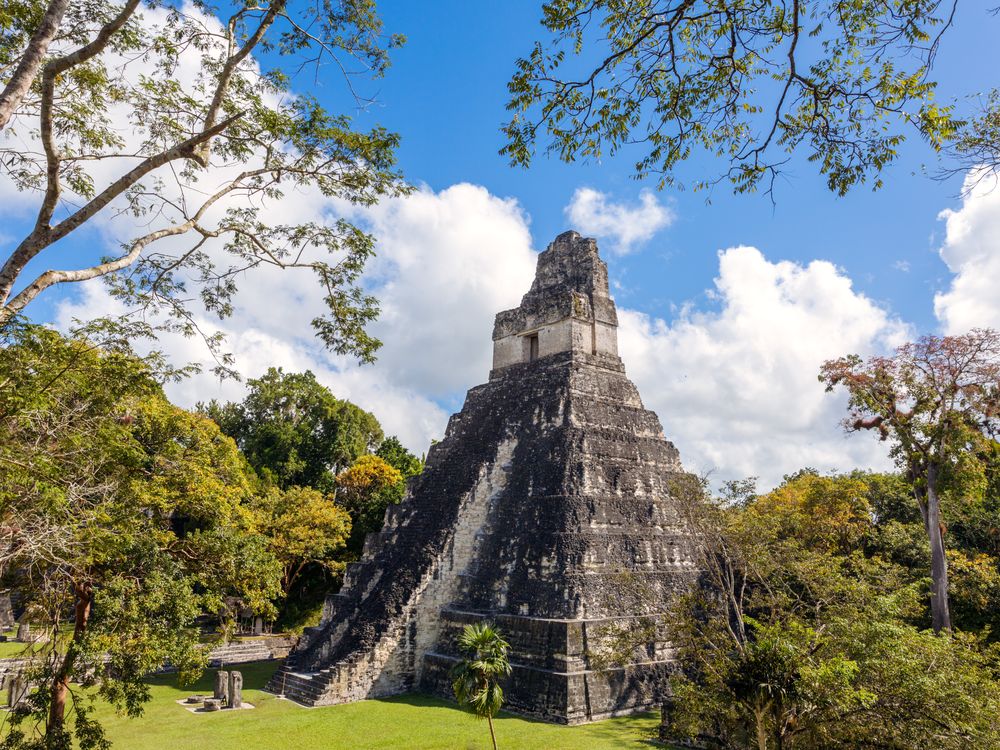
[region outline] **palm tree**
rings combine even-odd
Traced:
[[[465,656],[451,671],[453,691],[459,704],[470,709],[479,719],[487,718],[494,750],[498,749],[492,720],[501,708],[504,699],[500,681],[512,672],[507,655],[510,647],[492,623],[466,625],[458,640],[458,648]]]

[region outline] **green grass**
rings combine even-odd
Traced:
[[[28,646],[29,644],[28,644],[10,640],[4,642],[0,642],[0,659],[20,656]]]
[[[11,640],[9,641],[0,641],[0,659],[8,659],[13,656],[20,656],[29,645],[26,643],[21,643],[18,641]]]
[[[29,653],[29,650],[34,653],[38,653],[47,652],[51,646],[51,641],[30,644],[13,640],[16,632],[12,631],[7,632],[9,640],[0,643],[0,659],[25,656]],[[67,638],[73,633],[73,624],[63,624],[59,626],[60,640]]]
[[[255,710],[194,714],[174,702],[189,695],[210,693],[213,675],[207,672],[197,684],[180,690],[172,676],[156,677],[151,680],[153,698],[140,719],[121,718],[104,705],[98,713],[116,750],[245,750],[250,747],[268,750],[405,749],[477,750],[490,748],[488,725],[445,701],[415,694],[338,706],[308,709],[260,691],[276,665],[272,663],[243,664],[244,699],[256,706]],[[658,718],[649,714],[574,727],[557,726],[503,714],[495,721],[500,750],[600,750],[608,748],[650,749]]]

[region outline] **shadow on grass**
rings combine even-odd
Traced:
[[[579,732],[586,735],[586,739],[591,740],[603,739],[611,742],[620,741],[630,725],[639,720],[658,720],[659,716],[657,712],[646,712],[585,724],[570,726],[512,713],[502,710],[494,720],[499,736],[506,721]],[[423,709],[435,709],[464,714],[468,713],[455,702],[438,697],[419,693],[406,693],[400,695],[376,699],[379,702],[401,704]],[[655,729],[635,728],[634,733],[634,741],[636,745],[671,750],[671,747],[663,744],[658,740]]]
[[[658,714],[651,712],[570,727],[502,711],[495,719],[498,735],[524,737],[527,728],[527,734],[544,734],[548,731],[569,732],[579,737],[579,747],[601,746],[628,748],[642,748],[668,750],[667,746],[658,743],[655,736]],[[446,726],[454,723],[457,714],[469,715],[453,701],[425,694],[413,692],[377,699],[372,703],[395,704],[419,709],[430,724]],[[280,660],[227,665],[223,669],[242,671],[244,679],[244,690],[261,691],[272,675],[281,665]],[[155,675],[149,682],[193,694],[206,694],[213,690],[216,669],[207,669],[195,683],[182,687],[178,685],[177,674]]]

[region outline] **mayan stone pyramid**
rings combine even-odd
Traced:
[[[535,280],[519,307],[496,315],[493,368],[488,382],[469,390],[463,409],[451,417],[445,438],[430,449],[425,471],[412,482],[402,503],[388,509],[383,530],[367,538],[362,559],[348,569],[340,592],[328,598],[320,626],[309,629],[267,689],[308,705],[334,704],[416,690],[450,697],[449,671],[456,660],[455,639],[465,623],[493,621],[511,642],[512,674],[506,686],[507,709],[551,721],[577,724],[656,706],[654,688],[671,663],[669,643],[653,643],[636,651],[633,664],[595,664],[599,641],[617,624],[655,611],[695,576],[689,538],[670,499],[669,488],[683,469],[655,414],[645,409],[618,356],[616,308],[609,295],[607,270],[594,241],[567,231],[539,255]],[[634,596],[637,580],[645,596]]]

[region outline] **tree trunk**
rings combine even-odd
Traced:
[[[932,580],[931,593],[932,626],[935,632],[939,633],[943,630],[951,630],[951,623],[948,596],[948,577],[940,511],[940,499],[937,492],[937,467],[932,465],[927,472],[927,511],[925,517],[925,526],[931,549],[931,576]]]
[[[46,727],[46,737],[52,739],[63,731],[65,719],[65,712],[75,655],[75,644],[82,639],[86,632],[91,612],[93,590],[89,583],[76,583],[74,587],[76,599],[74,610],[74,630],[72,639],[58,671],[53,679],[49,715]]]
[[[768,750],[768,737],[764,715],[764,711],[759,705],[754,708],[757,744],[758,750]]]
[[[0,131],[4,128],[28,91],[42,64],[49,45],[58,33],[65,11],[69,6],[69,0],[51,0],[38,27],[21,56],[18,66],[0,95]]]
[[[497,750],[497,745],[494,728],[491,715],[487,714],[487,718],[492,742],[493,750]]]

